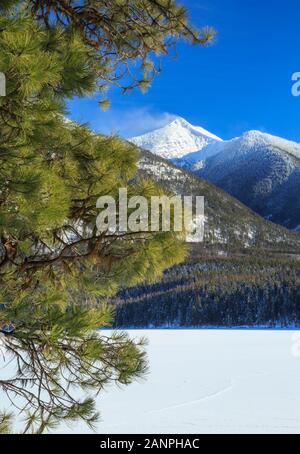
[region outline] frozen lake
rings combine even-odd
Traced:
[[[122,389],[110,388],[98,398],[98,405],[103,419],[97,433],[191,433],[196,434],[221,433],[300,433],[300,333],[289,331],[161,331],[157,331],[131,331],[133,337],[144,335],[150,340],[147,348],[150,364],[150,372],[145,380]],[[59,432],[88,432],[84,426],[76,425],[72,430],[66,427],[60,428]]]

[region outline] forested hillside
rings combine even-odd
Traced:
[[[282,328],[300,326],[300,266],[299,262],[288,259],[261,258],[244,256],[239,258],[205,259],[174,267],[165,273],[164,279],[159,283],[152,285],[144,285],[131,289],[123,290],[113,301],[116,306],[115,327],[121,327],[149,328],[170,327],[186,328],[197,327],[265,327],[269,328],[278,327]]]
[[[194,175],[185,169],[179,168],[167,160],[145,150],[141,150],[139,162],[139,175],[149,178],[155,181],[166,190],[174,193],[183,195],[204,196],[205,200],[205,221],[204,246],[211,248],[213,244],[216,249],[232,251],[239,249],[247,249],[258,248],[276,252],[285,252],[300,253],[300,234],[289,230],[266,220],[221,189],[210,183],[203,178]]]

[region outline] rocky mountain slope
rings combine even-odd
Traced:
[[[280,252],[300,252],[300,235],[265,220],[225,192],[202,178],[196,176],[184,169],[177,167],[170,162],[147,151],[143,150],[139,161],[140,175],[146,176],[155,180],[169,191],[183,195],[196,195],[205,197],[205,238],[204,247],[214,245],[221,250],[232,250],[242,248],[260,248]]]
[[[224,141],[199,127],[194,127],[183,119],[179,118],[162,128],[131,140],[139,146],[169,160],[174,164],[188,170],[218,186],[265,218],[290,229],[300,230],[300,144],[257,131],[250,131],[239,137],[228,141]]]
[[[228,141],[218,145],[218,153],[198,161],[192,165],[193,172],[213,183],[241,201],[255,211],[267,219],[291,229],[300,229],[300,145],[286,140],[256,131],[251,131],[238,138]]]

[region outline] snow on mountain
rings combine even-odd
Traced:
[[[225,167],[227,160],[235,153],[238,160],[243,155],[253,152],[259,148],[266,147],[271,147],[280,153],[284,149],[288,150],[288,153],[298,159],[300,159],[300,145],[297,143],[265,133],[254,130],[245,133],[241,136],[228,141],[224,141],[211,143],[206,146],[199,151],[194,152],[187,154],[181,158],[172,160],[174,164],[188,169],[194,171],[204,168],[208,159],[222,152],[224,153],[218,158],[224,158]]]
[[[221,173],[226,175],[229,167],[231,171],[235,167],[240,166],[241,160],[250,158],[259,162],[259,158],[264,154],[268,153],[274,160],[276,156],[285,161],[289,166],[290,172],[297,165],[296,163],[300,158],[300,144],[268,134],[257,131],[248,131],[240,137],[214,145],[210,145],[204,148],[201,153],[196,153],[186,156],[186,158],[190,157],[192,163],[197,165],[197,157],[203,161],[203,169],[207,169],[211,167],[212,163],[219,166],[218,175]],[[278,172],[278,179],[281,180],[284,176]]]
[[[180,158],[190,153],[201,150],[208,145],[217,143],[223,140],[201,127],[192,125],[182,118],[178,118],[161,128],[143,135],[129,139],[132,143],[161,157],[168,159]]]
[[[268,219],[289,228],[295,229],[300,223],[300,204],[299,200],[300,182],[300,144],[257,131],[249,131],[240,137],[221,143],[214,149],[216,153],[206,159],[192,164],[192,170],[198,175],[215,184],[244,203],[258,213]],[[203,152],[203,157],[209,150],[208,146]]]
[[[212,142],[208,144],[200,150],[193,152],[187,154],[180,158],[175,158],[171,159],[174,164],[180,167],[184,168],[188,170],[195,171],[201,169],[204,165],[206,160],[211,157],[217,154],[223,150],[224,145],[227,142],[220,141]]]
[[[263,219],[241,203],[222,190],[211,184],[207,181],[183,169],[177,167],[171,162],[142,149],[139,162],[139,175],[155,180],[169,192],[184,195],[205,196],[205,222],[204,243],[208,245],[217,245],[236,248],[236,246],[265,248],[271,250],[299,251],[300,245],[300,238],[299,234],[287,230]]]
[[[221,188],[267,219],[291,229],[299,229],[300,221],[300,144],[278,137],[258,131],[248,131],[240,137],[225,141],[200,127],[194,126],[180,117],[161,128],[130,140],[138,146],[170,161],[177,166],[187,169]]]

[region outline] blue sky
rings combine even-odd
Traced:
[[[165,58],[161,61],[162,73],[154,82],[146,95],[136,91],[124,96],[115,88],[108,93],[112,103],[109,111],[101,112],[96,99],[76,99],[69,103],[69,116],[76,120],[89,123],[94,130],[105,133],[116,132],[125,137],[141,134],[163,125],[174,115],[182,116],[193,124],[200,125],[227,140],[250,129],[257,129],[300,142],[300,97],[296,98],[291,95],[291,77],[294,72],[300,72],[300,48],[299,44],[300,4],[299,0],[182,0],[181,4],[187,5],[192,23],[197,26],[210,25],[216,28],[218,35],[214,45],[204,48],[180,43],[177,47],[178,58]]]

